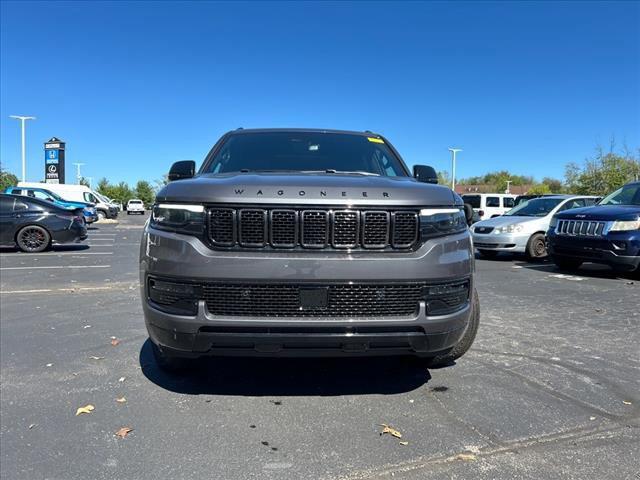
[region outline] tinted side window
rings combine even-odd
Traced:
[[[504,197],[503,200],[503,206],[507,208],[513,208],[515,203],[515,200],[512,198],[508,197]]]
[[[92,193],[88,192],[84,192],[83,195],[84,198],[86,202],[91,203],[101,203]]]
[[[2,197],[4,198],[0,198],[0,213],[5,214],[7,214],[11,212],[13,207],[14,200],[12,199],[6,198]]]
[[[486,207],[500,207],[500,198],[498,197],[487,197],[486,200]]]
[[[463,202],[469,204],[473,208],[480,208],[481,206],[481,197],[478,195],[462,195]]]

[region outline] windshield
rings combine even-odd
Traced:
[[[524,216],[543,217],[550,213],[557,205],[561,203],[564,199],[560,198],[535,198],[537,199],[532,199],[515,207],[503,215],[508,216]]]
[[[54,192],[48,190],[44,190],[43,193],[44,193],[51,197],[55,200],[58,201],[65,202],[67,201]]]
[[[598,205],[640,205],[640,184],[635,184],[622,187],[604,198]]]
[[[373,136],[369,137],[355,134],[312,132],[255,132],[230,135],[216,154],[203,167],[200,173],[215,173],[269,171],[291,171],[305,173],[338,173],[342,172],[386,176],[408,176],[407,172],[398,158],[382,140]]]

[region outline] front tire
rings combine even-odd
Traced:
[[[463,336],[457,344],[449,350],[437,355],[433,357],[422,359],[423,365],[429,368],[440,367],[451,365],[457,359],[463,356],[469,350],[475,339],[479,325],[480,315],[480,307],[477,293],[474,289],[472,296],[471,307],[471,312],[468,326]]]
[[[16,242],[18,246],[23,252],[32,253],[36,253],[41,252],[48,248],[51,242],[51,237],[48,231],[42,227],[35,225],[31,225],[23,228],[16,234]]]
[[[547,257],[548,256],[545,238],[544,234],[538,233],[533,235],[532,235],[527,244],[526,249],[526,253],[529,260],[539,260]]]
[[[583,262],[580,260],[562,256],[552,255],[552,260],[558,268],[562,270],[573,271],[577,270],[581,266]]]
[[[157,365],[160,369],[168,373],[179,373],[185,371],[193,362],[192,360],[171,355],[167,351],[160,348],[155,343],[151,342],[153,355]]]
[[[99,221],[106,219],[107,217],[106,213],[103,211],[100,210],[97,212],[98,220]]]

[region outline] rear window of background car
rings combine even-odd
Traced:
[[[507,208],[511,208],[514,207],[515,200],[513,198],[509,197],[504,197],[503,200],[503,206]]]
[[[498,197],[487,197],[486,200],[486,207],[500,207],[500,198]]]
[[[463,202],[469,204],[473,208],[479,208],[481,207],[480,200],[480,196],[478,195],[462,195]]]

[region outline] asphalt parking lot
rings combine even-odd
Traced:
[[[153,362],[143,321],[138,290],[137,255],[144,217],[120,215],[120,223],[93,227],[86,245],[57,248],[43,254],[22,254],[6,248],[0,252],[1,386],[0,477],[10,479],[216,478],[423,479],[462,478],[486,479],[640,479],[640,283],[592,265],[575,276],[562,275],[549,263],[529,264],[517,256],[477,262],[478,284],[482,313],[479,334],[471,351],[454,366],[426,371],[405,359],[217,359],[201,363],[195,372],[178,378],[161,372]],[[402,432],[402,439],[378,434],[385,423]],[[134,429],[123,439],[113,435],[123,426]],[[91,404],[93,412],[76,416],[76,409]]]

